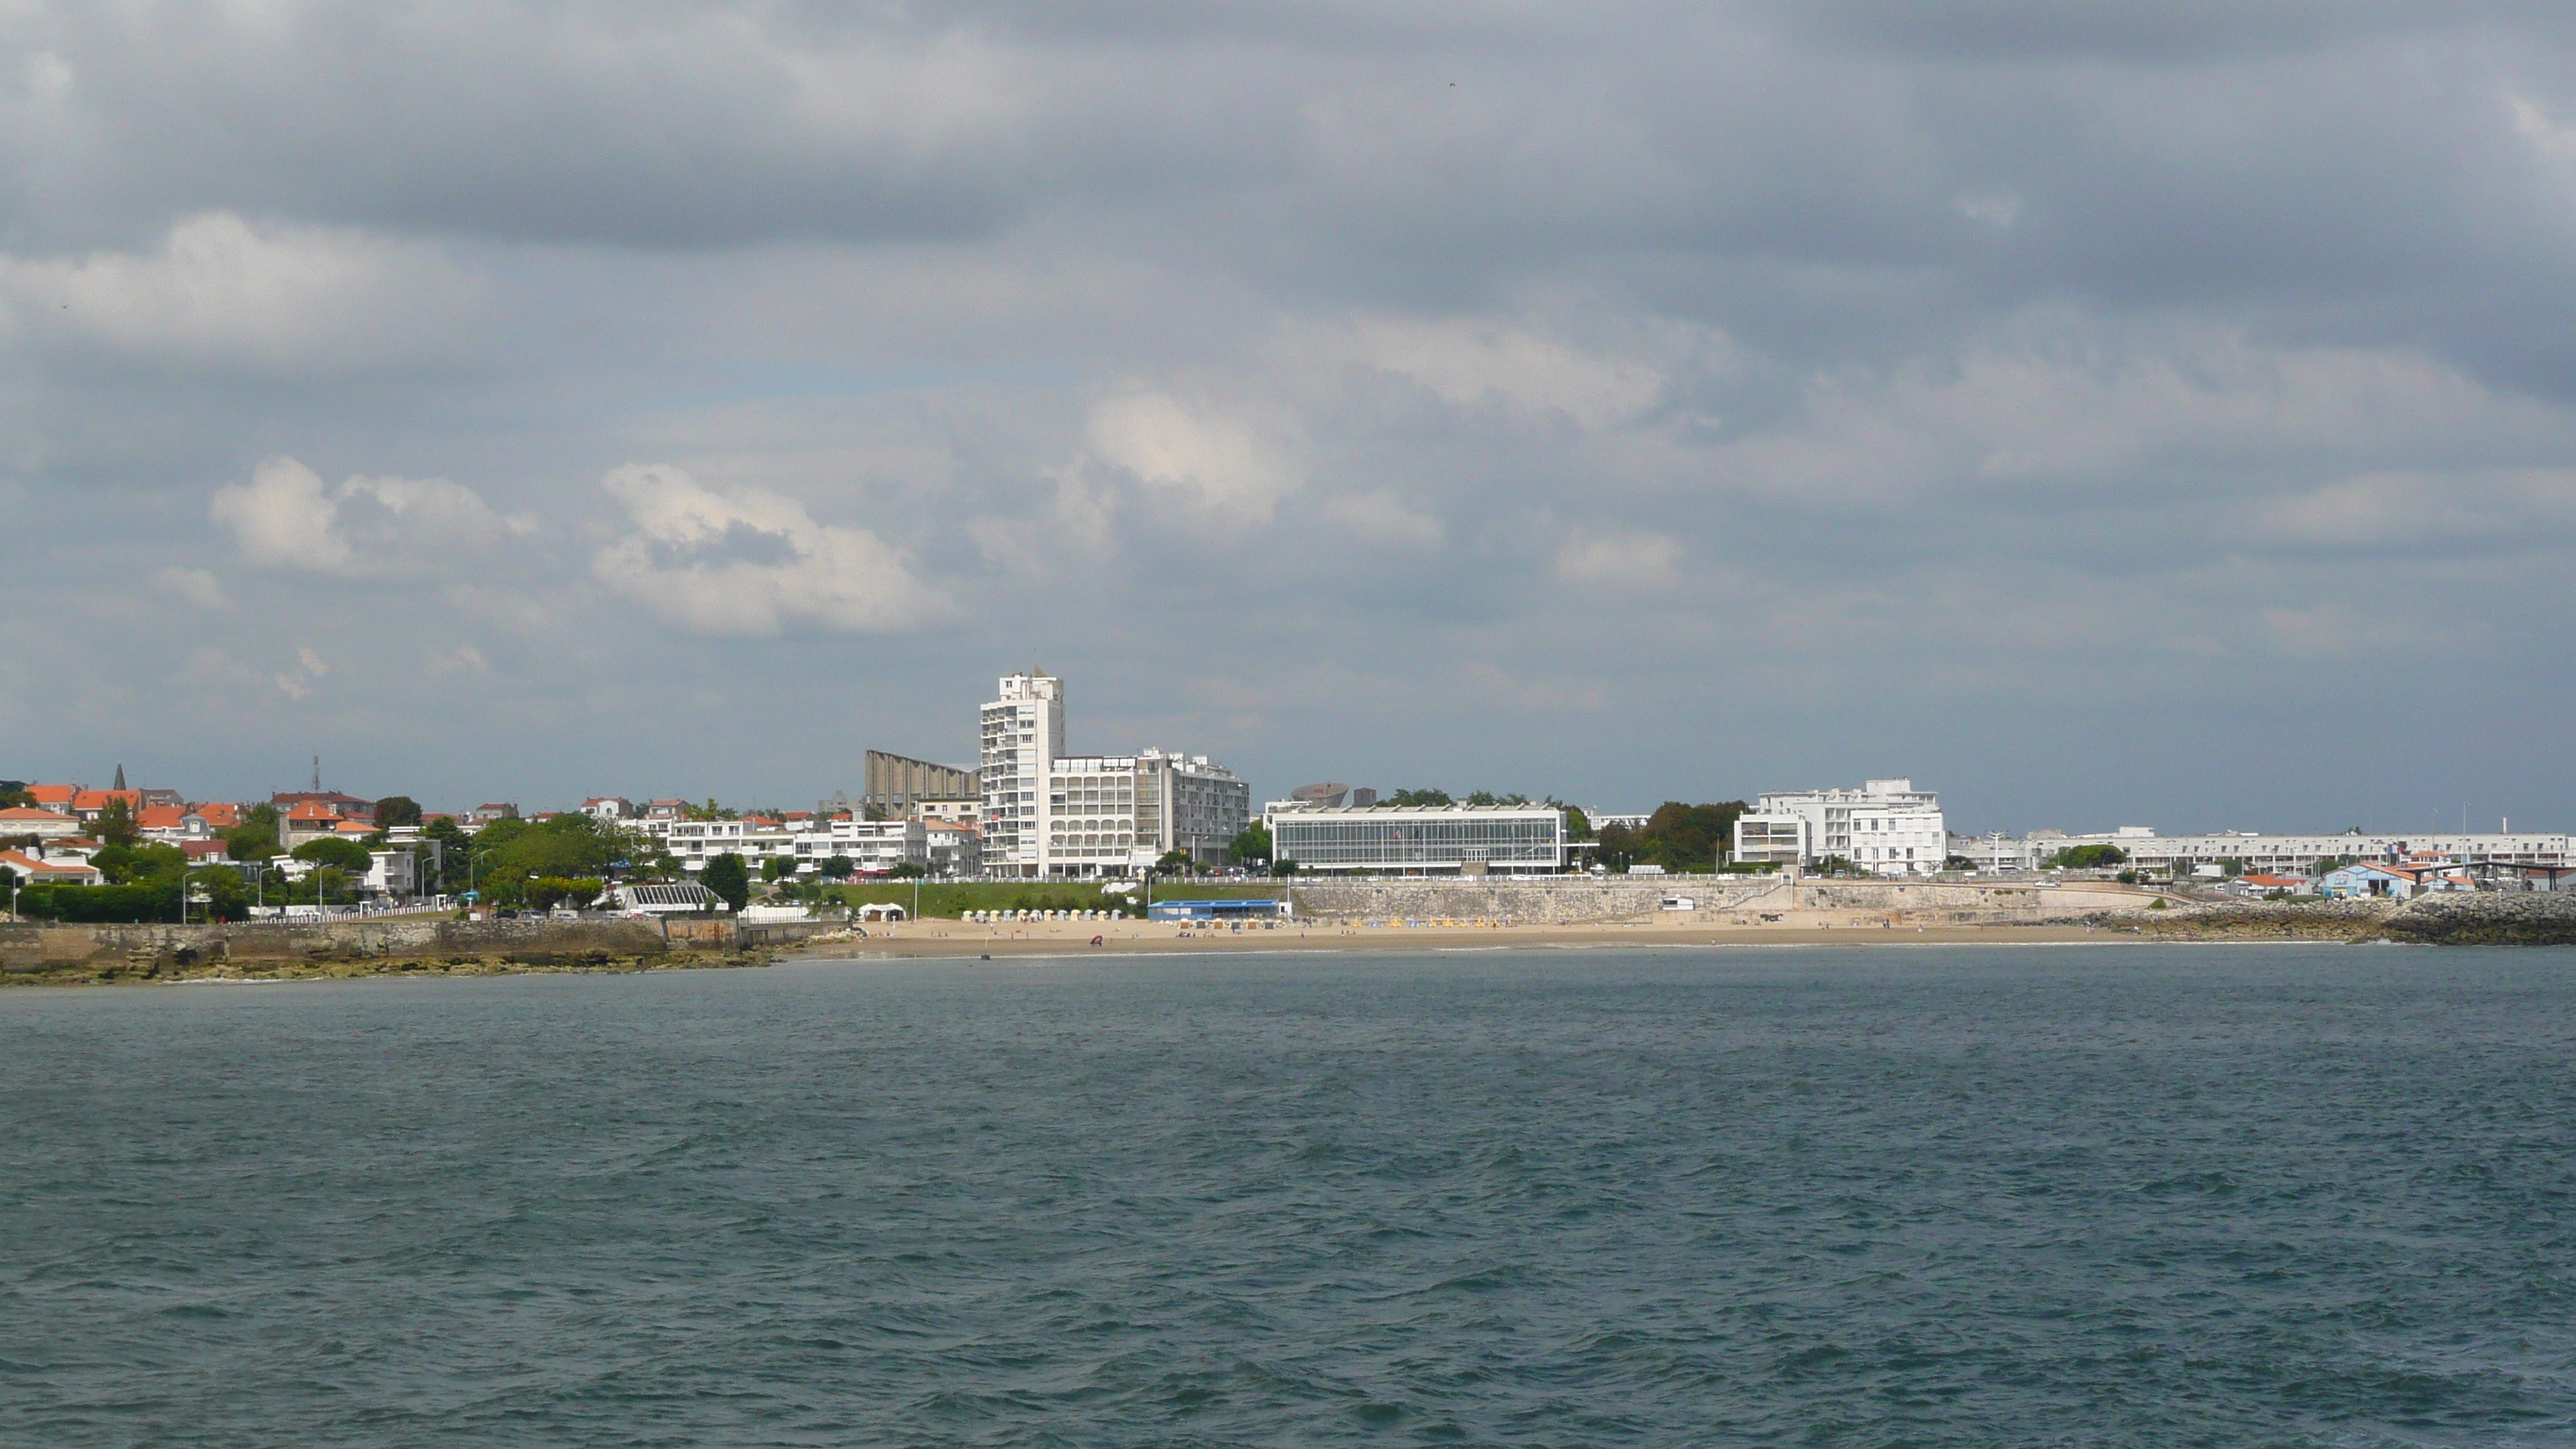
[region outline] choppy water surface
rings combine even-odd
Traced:
[[[2576,1163],[2570,1159],[2576,952],[2105,948],[1345,957],[824,966],[643,976],[0,993],[0,1441],[25,1445],[1606,1443],[2543,1445],[2576,1441]]]

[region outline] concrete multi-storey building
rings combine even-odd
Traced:
[[[980,861],[986,874],[1048,878],[1118,876],[1147,867],[1170,851],[1181,850],[1202,864],[1215,864],[1252,817],[1249,783],[1207,757],[1153,749],[1117,756],[1076,756],[1066,749],[1064,681],[1039,672],[1002,677],[995,699],[981,706],[980,778],[985,789]]]
[[[1941,870],[1947,854],[1948,836],[1935,791],[1915,791],[1909,778],[1867,780],[1862,787],[1764,793],[1734,827],[1733,858],[1743,863],[1789,863],[1791,851],[1802,864],[1837,856],[1868,872],[1883,875],[1928,874]]]
[[[917,808],[922,802],[980,798],[981,793],[976,770],[953,767],[872,749],[865,751],[863,804],[872,811],[891,816],[911,816],[921,813]]]

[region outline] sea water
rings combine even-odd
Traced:
[[[2576,953],[2313,947],[1959,948],[824,962],[756,971],[0,992],[0,1441],[12,1445],[1198,1445],[1203,1444],[2544,1445],[2576,1440]]]

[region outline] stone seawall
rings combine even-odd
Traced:
[[[376,959],[471,959],[535,965],[598,959],[655,957],[670,950],[659,922],[635,920],[561,921],[537,919],[470,921],[409,918],[283,924],[171,925],[133,924],[0,924],[0,969],[16,974],[115,968],[146,977],[229,962],[241,965],[354,962]]]
[[[1322,922],[1405,921],[1500,921],[1536,925],[1610,924],[1649,921],[1668,915],[1659,906],[1668,896],[1692,899],[1696,915],[1891,914],[1913,921],[1936,918],[1945,923],[2028,918],[2041,912],[2041,890],[2030,883],[1844,881],[1792,883],[1780,877],[1671,876],[1639,880],[1631,877],[1538,879],[1474,878],[1299,884],[1291,892],[1297,914]]]

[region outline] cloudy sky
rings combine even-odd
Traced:
[[[2576,828],[2568,753],[2576,549],[2576,14],[2563,4],[2382,0],[1594,0],[767,4],[17,0],[0,11],[0,505],[0,776],[164,781],[209,798],[292,786],[318,751],[331,785],[447,806],[651,793],[794,805],[858,782],[864,747],[963,761],[995,675],[1036,664],[1068,677],[1076,748],[1211,752],[1273,794],[1309,779],[1529,790],[1619,809],[1904,773],[1942,792],[1957,828],[2398,828],[2459,819]]]

